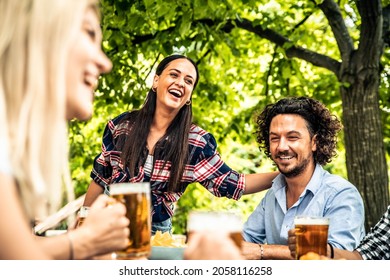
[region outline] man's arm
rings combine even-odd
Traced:
[[[293,259],[290,253],[290,251],[287,245],[277,245],[259,244],[247,242],[244,241],[242,245],[242,253],[246,259],[251,260],[262,260],[260,259],[269,260],[282,260]]]
[[[358,251],[354,250],[355,251],[341,250],[343,249],[334,248],[334,259],[339,259],[356,260],[361,260],[363,259],[361,255],[360,255]]]

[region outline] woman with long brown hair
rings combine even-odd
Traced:
[[[199,80],[199,72],[196,64],[188,57],[176,54],[164,58],[157,67],[152,86],[141,109],[130,112],[125,112],[108,122],[103,135],[102,151],[95,159],[91,175],[92,181],[87,192],[84,205],[89,206],[98,194],[109,191],[109,185],[113,183],[150,181],[152,191],[152,233],[158,231],[171,231],[171,219],[174,213],[173,205],[181,197],[187,186],[191,183],[198,182],[217,197],[226,197],[238,200],[242,195],[257,192],[270,187],[272,179],[276,176],[276,172],[243,175],[233,170],[223,162],[217,150],[217,145],[214,136],[192,122],[192,94]]]

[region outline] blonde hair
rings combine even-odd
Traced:
[[[84,13],[88,6],[92,4],[96,5],[96,1],[88,0],[0,0],[0,102],[5,104],[5,108],[0,108],[1,128],[8,138],[9,150],[12,172],[17,183],[24,207],[29,218],[42,218],[58,209],[66,192],[70,201],[74,198],[68,163],[68,132],[66,116],[66,72],[69,50],[76,34],[80,30]]]

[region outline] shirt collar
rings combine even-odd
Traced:
[[[305,194],[308,190],[314,194],[318,191],[321,186],[321,179],[324,171],[322,166],[321,165],[317,163],[313,174],[310,180],[301,196]],[[275,193],[286,187],[286,183],[285,176],[282,174],[278,174],[273,181],[272,189],[273,189]]]

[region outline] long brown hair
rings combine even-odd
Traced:
[[[186,165],[188,160],[188,138],[192,122],[192,104],[182,107],[168,128],[165,135],[156,143],[154,155],[154,162],[156,158],[164,159],[164,167],[168,161],[171,163],[170,174],[168,185],[168,191],[181,191],[181,186],[180,182]],[[156,107],[156,94],[151,88],[141,109],[133,111],[127,117],[123,119],[123,122],[128,122],[128,134],[119,142],[119,148],[122,149],[122,160],[125,169],[128,168],[129,172],[132,177],[137,175],[140,166],[144,164],[147,156],[146,146],[149,133],[153,119]],[[193,89],[194,91],[199,79],[199,75],[196,63],[186,56],[180,55],[171,55],[163,59],[159,64],[156,70],[156,75],[160,75],[169,63],[177,59],[186,59],[194,65],[197,74]]]

